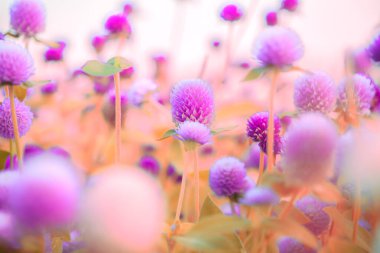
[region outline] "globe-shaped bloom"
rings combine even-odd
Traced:
[[[368,49],[369,54],[372,60],[377,63],[380,62],[380,34],[378,34],[373,40],[369,46]]]
[[[129,67],[125,69],[120,72],[120,77],[123,78],[128,78],[132,77],[132,76],[135,72],[135,68],[132,66]]]
[[[237,159],[233,157],[226,157],[220,159],[211,167],[209,177],[209,183],[210,187],[214,193],[218,196],[231,198],[236,197],[242,194],[246,191],[248,186],[246,179],[246,170],[243,163]]]
[[[288,237],[283,237],[279,239],[278,243],[279,253],[316,253],[317,251],[307,246],[292,238]]]
[[[254,187],[250,189],[249,189],[240,200],[239,202],[245,205],[251,206],[270,205],[275,205],[279,203],[279,197],[272,189],[264,187]]]
[[[103,48],[108,39],[108,37],[104,35],[97,35],[93,37],[91,43],[94,49],[98,52],[100,52]]]
[[[156,90],[157,88],[157,82],[156,84],[153,80],[147,79],[142,79],[135,81],[130,88],[128,92],[128,99],[131,104],[137,107],[139,107],[142,105],[147,94]]]
[[[269,26],[275,26],[277,24],[278,20],[277,12],[273,11],[267,13],[265,18],[266,20],[266,24]]]
[[[160,165],[157,159],[152,156],[148,155],[143,155],[145,156],[142,156],[138,163],[138,166],[148,172],[154,175],[158,175],[160,170]]]
[[[112,126],[115,124],[115,120],[116,114],[115,109],[116,97],[115,90],[110,90],[105,98],[105,100],[102,109],[102,113],[106,121]],[[128,100],[128,96],[126,91],[122,91],[120,95],[121,103],[121,112],[122,124],[123,126],[125,116],[127,111]]]
[[[344,111],[348,111],[348,106],[347,87],[349,84],[353,86],[354,99],[356,106],[358,114],[366,115],[370,114],[370,109],[372,105],[373,99],[375,95],[375,90],[371,79],[363,75],[359,74],[355,74],[351,79],[345,80],[339,85],[338,90],[338,106]]]
[[[214,100],[213,93],[209,84],[203,80],[197,79],[192,80],[185,80],[178,83],[173,87],[171,93],[170,98],[170,102],[172,106],[172,113],[173,121],[177,124],[187,121],[196,121],[209,126],[212,122],[214,115]]]
[[[6,139],[14,139],[14,132],[12,120],[10,101],[7,97],[0,106],[0,136]],[[15,108],[18,126],[18,130],[20,137],[26,134],[30,128],[32,123],[33,115],[29,107],[22,102],[19,102],[17,98],[15,98]]]
[[[181,141],[188,142],[196,143],[202,145],[206,144],[206,143],[210,142],[211,138],[211,132],[209,128],[205,125],[198,122],[186,121],[186,122],[179,124],[179,125],[176,130],[177,136],[177,138],[181,140]]]
[[[238,5],[234,4],[226,4],[222,9],[220,13],[220,16],[223,20],[231,22],[236,21],[238,21],[243,15],[243,11]]]
[[[113,77],[96,77],[98,78],[94,78],[93,89],[96,94],[105,94],[108,92],[110,92],[114,86]]]
[[[128,15],[132,13],[134,11],[134,7],[132,2],[128,2],[124,4],[123,11],[124,15]]]
[[[0,83],[13,84],[15,85],[20,84],[28,80],[30,76],[34,73],[34,65],[33,60],[31,56],[26,49],[10,41],[0,40]]]
[[[54,48],[51,47],[46,50],[44,54],[45,60],[46,61],[61,61],[63,58],[63,53],[66,46],[66,43],[62,41],[60,41],[58,42],[59,46],[60,47]]]
[[[58,88],[58,85],[56,81],[52,81],[42,86],[41,87],[40,89],[42,94],[46,95],[50,95],[56,92]]]
[[[44,31],[45,27],[45,9],[42,1],[38,0],[14,0],[10,8],[10,22],[13,29],[17,32],[28,37],[31,37],[39,33]]]
[[[4,34],[0,32],[0,40],[4,40],[5,39],[5,35]]]
[[[254,46],[253,54],[254,58],[258,60],[261,65],[266,66],[272,66],[280,68],[291,65],[302,57],[304,52],[303,44],[297,34],[293,31],[289,29],[277,26],[267,28],[260,34]]]
[[[117,15],[112,15],[107,19],[105,24],[105,28],[109,33],[114,34],[122,33],[129,34],[131,33],[131,27],[128,20],[126,16],[119,14],[115,14]]]
[[[298,0],[283,0],[282,3],[282,8],[287,10],[290,11],[295,11],[298,5]]]
[[[338,138],[337,129],[330,119],[319,113],[305,113],[298,119],[292,122],[284,138],[283,154],[281,162],[281,166],[289,182],[299,185],[311,184],[319,182],[328,178],[332,173]]]
[[[319,73],[307,74],[302,76],[295,81],[294,94],[294,103],[298,110],[305,112],[312,111],[324,113],[328,113],[332,111],[335,107],[337,96],[336,88],[332,79],[328,75],[324,73],[318,72]]]

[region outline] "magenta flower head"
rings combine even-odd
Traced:
[[[27,37],[32,37],[37,34],[44,31],[45,27],[45,9],[42,1],[38,0],[14,0],[10,8],[10,22],[13,29],[18,33],[26,36]]]
[[[279,239],[278,243],[279,253],[316,253],[317,251],[309,247],[290,237],[283,237]]]
[[[107,19],[105,24],[105,28],[109,33],[114,34],[124,33],[125,34],[130,34],[131,32],[131,27],[128,20],[126,16],[118,14],[116,15],[112,15]]]
[[[253,52],[254,58],[258,60],[262,66],[271,66],[281,68],[292,64],[303,56],[304,50],[303,45],[298,35],[293,31],[289,29],[277,26],[267,28],[260,34],[258,39],[255,44]]]
[[[314,197],[309,195],[302,198],[297,201],[295,205],[297,209],[298,209],[311,221],[303,225],[310,230],[313,234],[317,235],[317,236],[321,234],[329,228],[330,220],[329,215],[322,209],[332,205],[321,201]]]
[[[273,11],[266,13],[266,24],[269,26],[275,26],[277,24],[278,20],[277,12]]]
[[[10,102],[9,98],[6,98],[0,106],[0,136],[6,139],[14,139],[14,132],[11,113],[11,109]],[[21,137],[26,134],[30,128],[32,123],[33,115],[29,107],[22,102],[19,102],[17,98],[15,100],[15,109],[17,118],[18,126],[18,130]]]
[[[12,84],[17,85],[22,83],[28,80],[30,76],[34,73],[34,65],[33,60],[31,56],[26,49],[10,41],[0,40],[0,83],[5,84]]]
[[[128,78],[132,77],[132,76],[135,72],[135,68],[132,66],[129,67],[125,69],[120,72],[120,77],[123,78]]]
[[[112,126],[115,124],[115,115],[116,117],[115,108],[116,98],[115,94],[115,90],[110,90],[105,98],[105,100],[102,109],[102,113],[106,121]],[[125,116],[127,111],[128,99],[127,93],[126,91],[122,91],[120,95],[121,97],[121,104],[122,124],[123,124]]]
[[[170,96],[170,102],[172,106],[172,113],[173,121],[177,124],[187,121],[187,120],[199,122],[208,126],[211,124],[214,117],[214,99],[212,90],[209,84],[203,80],[197,79],[191,80],[185,80],[178,83],[172,88]]]
[[[56,92],[58,88],[58,85],[56,81],[52,81],[42,86],[41,87],[40,89],[42,94],[46,95],[50,95]]]
[[[94,78],[93,89],[96,94],[98,94],[102,95],[110,91],[114,86],[113,79],[112,75],[111,77],[98,77]]]
[[[141,107],[145,100],[147,95],[150,93],[154,92],[157,88],[158,87],[157,83],[150,79],[142,79],[135,81],[131,86],[128,92],[128,99],[131,104],[137,107]]]
[[[373,99],[375,95],[375,90],[371,80],[367,77],[363,75],[359,74],[355,74],[353,77],[348,80],[345,80],[339,85],[338,90],[339,97],[338,98],[338,105],[343,111],[347,111],[348,107],[348,102],[346,88],[349,83],[347,82],[352,82],[354,95],[354,98],[358,113],[364,115],[370,115],[370,109],[372,105]]]
[[[298,119],[292,122],[284,138],[284,143],[282,160],[281,166],[286,176],[291,183],[303,185],[316,183],[328,178],[332,173],[338,138],[338,135],[336,127],[330,119],[319,113],[305,113]]]
[[[378,34],[373,40],[371,43],[368,48],[368,52],[371,58],[374,62],[379,63],[380,61],[380,34]]]
[[[9,206],[10,192],[14,185],[20,177],[20,172],[16,170],[8,170],[0,172],[0,210],[8,210]]]
[[[46,50],[44,54],[45,60],[46,61],[61,61],[63,58],[63,53],[66,46],[66,43],[62,41],[60,41],[59,43],[58,41],[59,47],[57,48],[53,48],[51,47]]]
[[[211,141],[211,132],[209,128],[205,125],[198,122],[186,121],[180,124],[179,124],[176,130],[177,136],[177,138],[181,140],[182,141],[189,143],[193,143],[203,145]]]
[[[280,199],[279,197],[272,189],[264,187],[254,187],[245,192],[245,193],[243,198],[239,200],[239,202],[245,205],[252,206],[273,205],[274,205],[278,204]]]
[[[224,20],[227,21],[232,22],[240,20],[243,15],[243,11],[238,5],[234,4],[226,4],[222,9],[220,13],[220,17]]]
[[[132,13],[134,9],[133,3],[129,2],[128,2],[124,4],[123,11],[124,15],[128,15]]]
[[[157,159],[152,156],[148,155],[144,155],[140,160],[138,164],[140,168],[156,176],[160,173],[160,164],[157,160]]]
[[[298,0],[282,0],[282,9],[284,9],[290,11],[295,11],[298,6]]]
[[[209,183],[210,187],[214,193],[218,196],[223,197],[236,198],[243,194],[247,189],[246,170],[243,163],[237,159],[233,157],[226,157],[220,159],[211,167],[209,177]]]
[[[314,112],[329,113],[335,109],[336,102],[337,96],[336,88],[333,81],[330,76],[326,74],[321,72],[310,74],[306,74],[302,76],[295,81],[294,94],[294,103],[297,109],[302,112]]]
[[[36,229],[49,228],[59,228],[71,224],[75,218],[79,199],[80,187],[79,180],[72,164],[66,160],[54,155],[46,153],[32,158],[27,161],[18,181],[13,186],[11,190],[10,207],[17,220],[23,227]]]
[[[370,68],[372,64],[369,52],[367,48],[363,49],[361,49],[354,51],[352,57],[353,57],[354,71],[357,73],[367,73]]]
[[[253,143],[250,147],[247,153],[245,160],[245,167],[248,168],[259,168],[260,152],[261,148],[260,147],[257,143]],[[267,157],[268,156],[264,155],[264,169],[266,166],[267,161]]]
[[[108,37],[104,35],[97,35],[93,37],[91,43],[93,47],[96,51],[96,52],[100,52],[103,48],[108,39]]]
[[[375,112],[380,113],[380,86],[374,83],[373,82],[373,86],[375,91],[375,95],[372,103],[371,110],[371,111]]]

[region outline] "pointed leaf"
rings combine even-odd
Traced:
[[[47,84],[53,81],[49,80],[42,80],[40,81],[27,81],[23,83],[23,85],[24,87],[29,88],[37,86],[42,86]]]
[[[166,131],[160,139],[157,140],[161,141],[159,140],[163,140],[167,138],[168,138],[177,134],[175,129],[170,129]]]
[[[131,67],[131,63],[129,61],[122,57],[113,57],[107,61],[107,64],[111,65],[122,70],[126,69],[130,67]]]
[[[254,80],[258,78],[265,73],[268,69],[267,67],[256,67],[258,68],[254,68],[250,70],[243,80],[244,81],[249,81]]]
[[[200,216],[200,220],[203,220],[201,219],[206,218],[213,215],[220,214],[222,213],[220,209],[218,207],[212,200],[209,195],[208,195],[204,201],[203,205],[201,209]]]
[[[211,130],[211,134],[214,135],[215,135],[225,132],[230,131],[238,127],[239,126],[229,126],[231,127],[220,128],[213,130]]]
[[[110,76],[115,74],[121,71],[123,69],[114,66],[110,64],[103,63],[96,60],[89,60],[82,68],[82,70],[87,74],[93,76],[99,76],[97,77],[106,76]]]

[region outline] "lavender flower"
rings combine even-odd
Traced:
[[[105,28],[109,33],[114,34],[122,33],[129,34],[131,33],[131,27],[126,16],[118,14],[116,15],[112,15],[107,19],[105,24]]]
[[[181,140],[181,141],[195,143],[202,145],[206,144],[206,143],[210,142],[211,138],[211,132],[209,128],[205,125],[198,122],[186,121],[183,123],[179,124],[179,125],[176,131],[177,135],[178,135],[177,138]]]
[[[107,41],[108,37],[104,35],[97,35],[93,37],[91,43],[94,49],[98,52],[100,52],[103,48],[105,44]]]
[[[316,253],[316,250],[313,249],[305,245],[290,237],[282,237],[278,242],[279,253]]]
[[[246,156],[245,163],[245,167],[248,168],[259,168],[260,152],[260,146],[257,144],[255,143],[251,145]],[[265,154],[264,156],[264,169],[266,166],[267,161],[267,157]]]
[[[273,11],[267,13],[265,19],[266,17],[266,24],[269,26],[275,26],[277,24],[278,20],[277,12]]]
[[[192,80],[185,80],[178,83],[174,86],[171,92],[170,98],[170,102],[172,106],[172,115],[173,119],[176,124],[187,121],[196,121],[209,126],[213,120],[214,114],[214,101],[213,94],[211,88],[208,83],[202,80],[198,79]]]
[[[23,153],[23,161],[25,161],[35,155],[40,154],[43,152],[43,149],[40,147],[36,145],[30,144],[26,144],[28,145],[25,145]],[[12,157],[8,156],[5,162],[4,169],[10,169],[11,167],[11,158]],[[18,164],[17,155],[14,155],[13,158],[13,168],[16,169],[18,168]]]
[[[264,205],[275,205],[279,203],[279,198],[278,196],[272,189],[264,187],[253,187],[245,193],[243,197],[239,202],[245,205],[251,206]]]
[[[44,54],[45,60],[46,61],[61,61],[63,58],[63,53],[66,46],[66,43],[62,41],[60,41],[59,43],[58,41],[59,47],[57,48],[53,48],[51,47],[46,50]]]
[[[260,35],[256,43],[253,52],[254,57],[259,61],[261,65],[266,66],[272,66],[280,68],[286,66],[291,65],[298,60],[303,56],[304,50],[301,40],[295,32],[289,29],[281,27],[276,26],[265,29]]]
[[[0,136],[7,139],[14,139],[14,132],[11,113],[11,109],[10,102],[9,98],[6,98],[0,106]],[[18,130],[21,137],[26,134],[30,128],[32,123],[33,115],[29,107],[24,104],[23,102],[19,102],[17,98],[15,98],[15,108],[18,125]]]
[[[331,175],[333,166],[338,137],[337,130],[334,124],[327,118],[321,114],[317,113],[304,113],[299,119],[292,122],[284,138],[285,139],[281,167],[289,181],[295,184],[300,184],[302,185],[315,183],[325,179]]]
[[[33,60],[30,54],[22,47],[14,43],[9,41],[1,40],[0,43],[0,83],[7,84],[13,84],[15,85],[20,84],[28,80],[30,76],[34,73],[34,65]]]
[[[115,122],[115,107],[116,99],[115,90],[110,90],[107,95],[105,99],[105,101],[102,108],[102,113],[106,121],[112,126],[114,126]],[[125,92],[121,92],[120,97],[121,95],[121,105],[122,123],[123,125],[123,117],[124,119],[127,111],[128,99],[127,92],[123,91]]]
[[[217,196],[234,198],[244,193],[247,188],[246,174],[246,170],[244,164],[237,159],[233,157],[227,157],[219,159],[211,168],[209,176],[209,183],[212,190]]]
[[[369,46],[368,49],[369,54],[372,60],[377,63],[380,62],[380,34],[378,34],[373,40]]]
[[[10,22],[13,29],[17,32],[28,37],[32,37],[39,33],[44,31],[45,27],[45,9],[43,3],[39,0],[14,0],[10,8]]]
[[[4,34],[0,32],[0,40],[4,40],[5,39],[5,35]]]
[[[54,147],[50,147],[47,151],[47,152],[51,152],[53,154],[65,159],[70,159],[71,156],[70,155],[66,150],[58,146],[52,146]]]
[[[0,172],[0,209],[3,210],[8,210],[9,206],[10,192],[14,185],[20,177],[20,172],[15,170],[7,170],[9,171],[4,171]]]
[[[155,91],[157,88],[157,84],[153,81],[149,79],[142,79],[135,81],[130,88],[128,92],[128,99],[131,104],[137,107],[140,107],[143,103],[146,95],[151,92]]]
[[[41,87],[40,89],[42,94],[48,95],[52,94],[56,92],[58,88],[58,85],[56,81],[52,81],[42,86]]]
[[[298,5],[298,0],[282,0],[282,8],[287,10],[290,11],[295,11]]]
[[[157,176],[159,174],[160,170],[160,165],[156,158],[153,158],[155,157],[148,155],[144,155],[146,156],[141,157],[140,161],[138,162],[138,166],[148,172],[152,174]]]
[[[220,13],[220,17],[224,20],[227,21],[232,22],[240,20],[243,15],[243,11],[240,7],[235,4],[228,4],[223,7]]]
[[[333,81],[327,74],[320,72],[317,73],[304,75],[297,79],[295,83],[294,92],[294,103],[298,110],[306,112],[308,111],[312,111],[324,113],[330,113],[335,107],[337,96],[336,88]]]

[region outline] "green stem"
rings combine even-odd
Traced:
[[[20,169],[20,171],[23,167],[22,155],[21,150],[21,143],[18,129],[18,125],[16,112],[15,107],[15,100],[14,89],[13,85],[10,85],[9,88],[9,92],[11,108],[11,112],[13,127],[14,135],[14,139],[16,148],[16,152],[18,160],[18,165]]]

